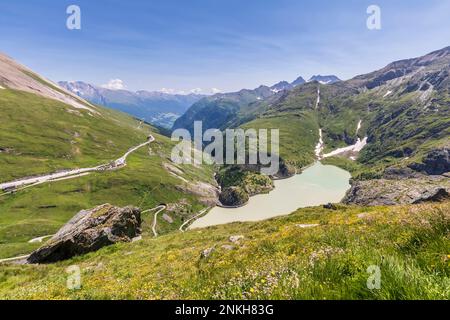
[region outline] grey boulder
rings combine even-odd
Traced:
[[[95,251],[103,247],[119,242],[130,242],[141,234],[141,211],[137,208],[129,207],[121,208],[113,206],[109,204],[105,204],[89,210],[83,210],[78,213],[65,225],[42,247],[33,252],[27,259],[27,263],[50,263],[68,259],[75,256],[84,254]]]

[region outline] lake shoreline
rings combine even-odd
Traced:
[[[303,169],[302,173],[296,174],[289,178],[278,180],[274,180],[274,189],[268,193],[260,194],[252,196],[246,204],[231,208],[219,206],[214,207],[208,214],[195,221],[189,228],[205,227],[219,224],[223,224],[240,221],[258,221],[268,219],[275,216],[287,215],[301,207],[321,205],[329,203],[337,203],[341,201],[351,186],[350,181],[351,176],[349,172],[335,166],[329,165],[323,165],[319,160]]]

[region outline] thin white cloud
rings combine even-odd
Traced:
[[[198,94],[202,93],[203,90],[200,88],[195,88],[191,90],[190,89],[190,93],[194,94]]]
[[[201,88],[196,88],[189,90],[176,90],[172,88],[163,88],[158,91],[167,94],[177,95],[200,94],[206,94],[204,95],[221,93],[222,91],[221,89],[215,88],[207,89],[205,90]]]
[[[112,90],[121,90],[125,89],[125,86],[122,80],[120,79],[110,79],[108,83],[101,86],[101,87]]]
[[[163,88],[159,90],[161,92],[167,94],[174,94],[175,92],[175,90],[171,88]]]

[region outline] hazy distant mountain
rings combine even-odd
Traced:
[[[222,128],[228,125],[228,121],[235,118],[242,108],[258,101],[263,101],[267,98],[276,94],[278,91],[267,86],[261,86],[252,90],[248,89],[244,89],[237,92],[217,94],[209,97],[205,97],[192,105],[181,117],[176,120],[172,129],[185,128],[191,131],[193,130],[194,121],[202,121],[205,128]]]
[[[297,86],[305,83],[306,82],[303,77],[299,76],[297,79],[290,83],[286,81],[281,81],[278,83],[272,86],[271,89],[276,92],[284,90],[290,90]]]
[[[299,85],[304,84],[306,82],[303,77],[299,76],[301,77],[299,77],[290,84],[295,87]]]
[[[335,83],[341,81],[341,79],[340,79],[334,75],[328,75],[324,76],[320,75],[313,75],[307,82],[316,81],[322,84],[330,84]]]
[[[59,85],[71,92],[95,104],[102,105],[125,112],[139,118],[144,119],[148,122],[161,126],[169,128],[173,125],[174,121],[180,116],[193,104],[205,96],[204,95],[194,94],[185,95],[175,94],[169,94],[161,92],[156,92],[140,91],[134,92],[126,90],[112,90],[79,81],[74,82],[60,81]]]
[[[286,81],[281,81],[269,88],[273,91],[276,92],[278,92],[284,90],[289,90],[293,88],[294,86],[290,83]]]
[[[203,98],[191,106],[187,112],[174,122],[173,129],[182,128],[186,128],[192,131],[194,121],[202,121],[205,128],[222,128],[236,125],[240,122],[245,121],[247,115],[251,115],[254,109],[261,108],[261,105],[268,105],[271,101],[281,97],[284,93],[293,89],[297,86],[306,82],[301,76],[291,83],[285,81],[281,81],[275,84],[270,87],[263,85],[255,89],[243,89],[237,92],[216,94],[212,96]]]

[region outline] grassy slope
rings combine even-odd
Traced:
[[[314,161],[314,147],[318,141],[318,127],[323,129],[324,153],[346,145],[345,140],[354,141],[359,137],[370,136],[369,144],[362,151],[358,162],[353,165],[344,159],[324,160],[330,164],[335,164],[351,170],[356,178],[376,178],[388,166],[396,165],[405,166],[412,162],[420,162],[425,154],[434,148],[449,146],[450,126],[450,99],[446,93],[436,94],[432,105],[425,109],[416,92],[393,97],[380,97],[379,93],[370,91],[358,94],[353,90],[339,84],[325,86],[321,85],[320,104],[317,110],[312,109],[313,100],[318,94],[312,90],[317,89],[317,84],[308,84],[291,92],[288,97],[266,111],[257,119],[242,126],[246,128],[280,128],[281,154],[289,163],[302,167]],[[356,135],[358,121],[362,119],[362,127]],[[407,153],[410,149],[412,154]]]
[[[52,172],[62,169],[97,165],[118,158],[132,146],[144,142],[149,132],[150,127],[143,126],[141,130],[137,130],[138,122],[126,115],[101,108],[101,115],[90,116],[87,111],[75,109],[57,101],[41,97],[28,93],[10,90],[1,90],[0,95],[0,125],[2,132],[0,139],[0,147],[12,148],[12,152],[0,154],[0,181],[6,181],[30,175]]]
[[[66,112],[69,107],[61,103],[22,92],[7,90],[0,90],[0,121],[2,132],[0,139],[0,146],[12,148],[13,152],[9,154],[0,153],[0,182],[29,175],[47,173],[62,169],[96,165],[108,162],[121,156],[131,147],[144,142],[151,131],[157,140],[149,148],[143,148],[131,155],[127,160],[128,166],[116,171],[92,174],[84,177],[45,184],[25,190],[13,195],[0,197],[0,258],[4,258],[28,253],[40,245],[27,243],[32,238],[54,233],[78,211],[108,202],[120,206],[132,205],[144,208],[150,208],[161,203],[174,203],[185,199],[183,208],[169,215],[176,221],[171,225],[160,218],[158,222],[158,231],[162,233],[176,229],[185,218],[198,211],[202,206],[192,195],[186,194],[175,188],[181,181],[168,173],[161,164],[168,161],[173,143],[169,139],[154,132],[154,128],[144,125],[138,129],[138,121],[122,113],[100,108],[101,116],[90,117],[85,111],[79,110],[81,116]],[[212,181],[212,168],[203,166],[200,170],[190,166],[183,166],[184,177],[191,181]],[[149,232],[152,216],[144,218],[144,231]]]
[[[31,266],[3,266],[0,270],[0,298],[144,299],[243,299],[411,299],[450,299],[450,263],[450,202],[409,206],[365,208],[342,206],[336,211],[319,208],[305,208],[287,216],[256,223],[237,223],[192,231],[182,234],[174,233],[155,239],[145,237],[141,242],[115,245],[87,255],[53,265]],[[80,266],[82,273],[82,289],[71,291],[66,288],[66,268],[74,264]],[[368,277],[367,268],[375,264],[381,268],[381,290],[369,290],[366,285]],[[244,235],[245,239],[231,251],[224,249],[221,245],[232,244],[227,239],[232,235]],[[215,250],[209,258],[200,258],[200,251],[215,246]],[[306,229],[298,227],[300,223],[320,223],[318,227]]]
[[[280,135],[280,141],[279,145],[280,151],[280,155],[288,164],[293,165],[299,168],[303,167],[313,162],[315,157],[314,153],[314,149],[316,142],[319,138],[318,132],[319,128],[317,122],[313,113],[307,111],[297,115],[282,115],[274,117],[266,117],[257,119],[243,125],[242,128],[265,129],[279,129]]]
[[[299,169],[312,163],[315,158],[314,149],[319,139],[319,124],[316,111],[314,109],[317,96],[317,84],[311,83],[297,88],[290,94],[282,98],[275,103],[268,105],[263,105],[255,112],[260,114],[255,119],[240,126],[244,128],[265,129],[280,129],[280,155],[287,163],[296,167]]]
[[[325,159],[323,163],[334,164],[352,172],[353,176],[358,179],[366,179],[379,178],[386,167],[393,166],[405,167],[412,162],[421,162],[423,157],[431,150],[450,145],[450,114],[449,101],[446,93],[436,97],[433,103],[439,103],[439,113],[432,107],[424,108],[423,103],[418,101],[417,93],[413,93],[394,97],[383,98],[372,92],[367,92],[344,100],[340,99],[335,100],[331,105],[345,106],[347,111],[326,115],[324,122],[334,124],[326,126],[324,131],[326,150],[330,150],[329,146],[337,147],[343,144],[330,138],[346,133],[356,127],[357,119],[362,119],[362,127],[358,135],[360,137],[369,136],[370,140],[367,146],[363,149],[357,162],[352,164],[346,159],[338,156],[333,159]],[[350,131],[350,135],[356,139],[355,131]],[[408,154],[408,150],[412,150],[412,154]]]
[[[423,156],[431,149],[450,145],[450,99],[447,93],[438,94],[434,93],[434,98],[431,106],[424,107],[419,101],[418,93],[410,93],[388,101],[368,95],[368,98],[372,100],[373,110],[367,130],[368,134],[374,138],[361,153],[360,161],[373,169],[377,167],[384,167],[398,164],[404,166],[414,161],[421,162]],[[412,155],[407,155],[408,148],[414,151]]]
[[[325,147],[326,152],[346,144],[343,141],[344,136],[348,136],[356,140],[356,130],[358,122],[364,115],[365,106],[351,102],[351,98],[354,92],[338,84],[331,86],[327,86],[316,83],[308,83],[295,89],[288,94],[272,104],[262,104],[252,112],[255,119],[240,126],[244,128],[269,128],[280,129],[280,155],[288,163],[300,169],[312,163],[316,158],[314,150],[319,140],[319,128],[323,128]],[[317,92],[318,87],[320,87],[320,107],[316,110]]]

